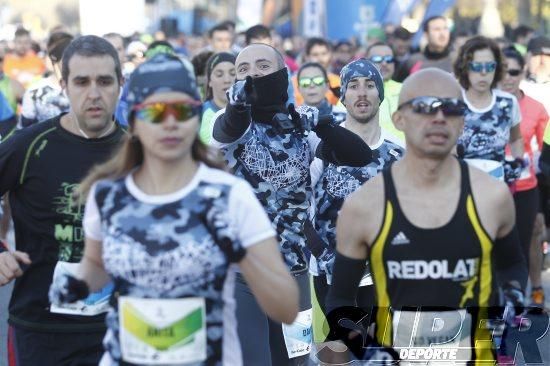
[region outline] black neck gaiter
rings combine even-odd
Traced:
[[[442,59],[446,57],[450,54],[450,46],[447,46],[443,52],[434,52],[429,50],[429,47],[425,47],[424,52],[424,54],[427,59],[434,60]]]
[[[271,74],[253,79],[254,87],[254,93],[252,107],[252,117],[255,122],[271,123],[273,118],[276,113],[287,113],[286,103],[288,99],[288,73],[286,67]]]

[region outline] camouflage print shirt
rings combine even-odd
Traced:
[[[114,282],[116,295],[111,302],[111,309],[106,317],[108,329],[104,342],[106,353],[104,357],[110,365],[119,365],[122,357],[118,304],[122,296],[141,299],[172,299],[199,298],[204,299],[207,349],[206,360],[192,365],[242,365],[242,360],[235,316],[235,300],[233,296],[236,265],[243,257],[245,249],[275,235],[266,214],[246,182],[220,170],[209,168],[201,164],[193,179],[183,188],[171,194],[156,196],[147,195],[136,186],[131,175],[116,181],[99,181],[89,195],[83,223],[87,238],[102,241],[104,267]],[[211,229],[213,225],[235,240],[224,242],[214,238]]]
[[[279,129],[269,124],[252,122],[246,132],[238,139],[231,143],[220,143],[213,139],[212,144],[220,148],[229,166],[236,176],[243,178],[251,184],[256,195],[266,211],[277,233],[281,252],[290,271],[299,272],[307,270],[307,260],[303,250],[305,246],[305,238],[303,234],[303,227],[306,220],[312,194],[309,166],[313,159],[315,149],[320,139],[312,132],[302,134],[294,130],[288,133],[283,132]],[[302,127],[306,132],[311,130],[311,120],[306,118]],[[302,107],[306,109],[317,110],[311,107]]]
[[[520,123],[521,118],[518,101],[513,95],[497,89],[492,89],[492,102],[487,108],[481,109],[475,108],[467,99],[463,90],[463,96],[468,108],[465,116],[464,131],[457,143],[464,146],[465,154],[464,158],[475,159],[485,159],[503,162],[505,157],[505,148],[509,141],[510,135],[510,129]]]
[[[336,166],[332,164],[326,164],[316,158],[311,167],[315,207],[314,228],[324,242],[326,247],[322,254],[312,262],[311,272],[318,275],[326,274],[330,282],[335,255],[336,241],[336,223],[337,217],[346,197],[355,191],[364,183],[378,174],[392,163],[400,159],[404,152],[404,148],[394,142],[395,139],[390,137],[382,132],[379,142],[371,148],[373,152],[373,160],[367,165],[360,168],[341,166]]]

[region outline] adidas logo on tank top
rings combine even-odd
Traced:
[[[393,245],[401,245],[410,244],[410,241],[401,230],[392,240],[391,243]]]

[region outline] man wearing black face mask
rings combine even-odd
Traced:
[[[226,160],[236,175],[244,178],[250,183],[277,231],[281,252],[289,269],[294,275],[300,286],[300,314],[293,325],[285,326],[272,322],[263,314],[242,277],[238,276],[236,288],[238,330],[242,348],[244,365],[306,365],[311,347],[311,303],[307,270],[307,258],[303,251],[307,242],[303,232],[312,193],[309,165],[315,156],[339,165],[362,166],[370,161],[371,150],[356,134],[329,123],[319,123],[318,112],[316,108],[302,107],[297,111],[292,106],[286,107],[288,79],[283,59],[279,52],[270,46],[262,44],[253,44],[242,50],[236,59],[237,81],[228,92],[229,103],[225,110],[215,120],[212,139],[214,145],[221,148]]]

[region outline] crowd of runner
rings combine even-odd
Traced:
[[[0,42],[0,189],[2,198],[0,230],[0,287],[15,281],[9,304],[7,358],[10,366],[61,365],[327,365],[354,361],[408,364],[409,347],[447,354],[454,348],[456,364],[499,361],[515,356],[496,343],[494,323],[518,326],[527,312],[546,312],[542,279],[550,194],[550,39],[523,25],[513,30],[511,39],[490,39],[482,36],[454,37],[444,16],[434,16],[423,23],[426,43],[421,50],[412,49],[413,34],[401,26],[371,31],[366,42],[295,37],[287,40],[261,24],[236,34],[234,22],[219,23],[203,37],[167,37],[162,33],[124,37],[112,32],[101,37],[74,35],[59,26],[44,40],[33,40],[28,30],[17,28],[12,42]],[[444,328],[434,331],[433,321],[444,319]]]

